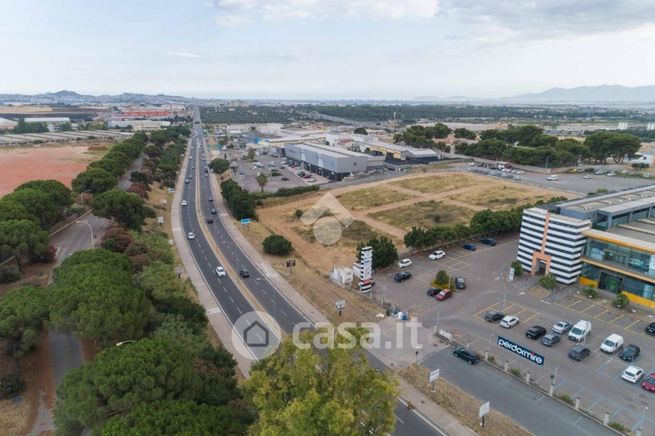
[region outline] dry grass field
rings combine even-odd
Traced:
[[[369,214],[369,216],[373,218],[402,229],[408,232],[413,227],[429,227],[437,225],[443,225],[466,224],[475,213],[475,210],[460,205],[446,204],[441,201],[429,200],[413,204],[412,207],[399,207]]]
[[[384,205],[406,200],[415,196],[405,192],[399,192],[384,186],[373,186],[375,187],[366,188],[354,191],[347,192],[336,197],[343,206],[352,211],[363,210]]]

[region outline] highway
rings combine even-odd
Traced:
[[[201,158],[202,152],[208,154],[201,126],[194,123],[191,142],[190,159],[185,177],[191,177],[191,182],[184,185],[182,196],[188,206],[174,205],[181,208],[181,224],[185,235],[192,231],[195,235],[195,239],[187,240],[192,255],[204,279],[229,322],[233,325],[240,316],[256,309],[244,295],[234,281],[239,281],[257,301],[263,310],[273,317],[283,331],[289,334],[298,322],[309,322],[277,289],[251,260],[244,253],[232,238],[225,226],[224,220],[229,218],[224,216],[209,214],[214,204],[208,200],[210,196],[215,198],[208,177],[204,176],[203,168],[207,165]],[[410,410],[398,399],[396,410],[396,426],[395,435],[442,435],[446,434],[414,410]],[[214,218],[214,223],[205,225],[214,241],[229,264],[225,266],[228,271],[228,276],[219,278],[214,271],[220,262],[205,234],[199,220],[205,221],[210,216]],[[242,269],[248,270],[250,278],[231,277],[230,270],[235,271]],[[381,362],[369,354],[370,363],[377,368],[385,368]],[[199,114],[197,110],[193,121],[199,121]],[[202,212],[202,216],[198,216],[196,205]],[[250,349],[254,356],[256,350]]]

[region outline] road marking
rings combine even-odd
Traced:
[[[242,311],[239,306],[236,306],[236,308],[240,315],[242,314]]]
[[[627,330],[631,327],[638,323],[638,322],[642,320],[637,320],[625,327],[623,328],[626,330]]]
[[[611,324],[612,324],[626,315],[622,314],[610,321],[607,321]],[[624,328],[623,326],[622,328]]]
[[[527,322],[531,320],[537,316],[538,314],[539,313],[535,313],[535,314],[531,316],[526,319],[523,320],[523,322]]]
[[[401,423],[404,424],[406,423],[402,420],[396,415],[396,419]]]
[[[288,316],[284,310],[282,309],[280,309],[280,311],[285,317],[289,317]]]
[[[597,318],[604,314],[610,311],[608,310],[610,309],[607,309],[602,312],[594,316],[594,318],[598,319],[602,319],[601,318]]]
[[[234,305],[235,303],[235,302],[232,296],[231,295],[228,296],[230,300]]]

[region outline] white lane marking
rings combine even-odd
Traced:
[[[240,315],[242,314],[242,309],[241,311],[240,307],[236,306],[236,308]]]
[[[405,422],[396,415],[396,418],[400,423],[405,424]]]
[[[235,304],[235,302],[232,296],[230,294],[229,298],[232,303]]]

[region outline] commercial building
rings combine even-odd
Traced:
[[[614,293],[624,291],[633,302],[655,308],[655,184],[599,196],[564,202],[553,206],[527,209],[523,215],[517,258],[530,273],[552,273],[560,283],[569,284],[579,281],[580,285],[591,286]]]
[[[171,121],[145,120],[111,120],[106,124],[111,128],[124,128],[131,127],[133,131],[147,131],[156,130],[167,127],[171,125]]]
[[[49,132],[55,132],[58,127],[64,124],[70,124],[70,117],[28,117],[24,119],[25,123],[39,123],[46,124]]]
[[[289,163],[295,163],[300,165],[304,168],[321,176],[337,181],[354,174],[375,170],[383,167],[385,159],[381,156],[372,156],[343,149],[324,145],[314,144],[293,144],[289,143],[284,145],[285,153]]]

